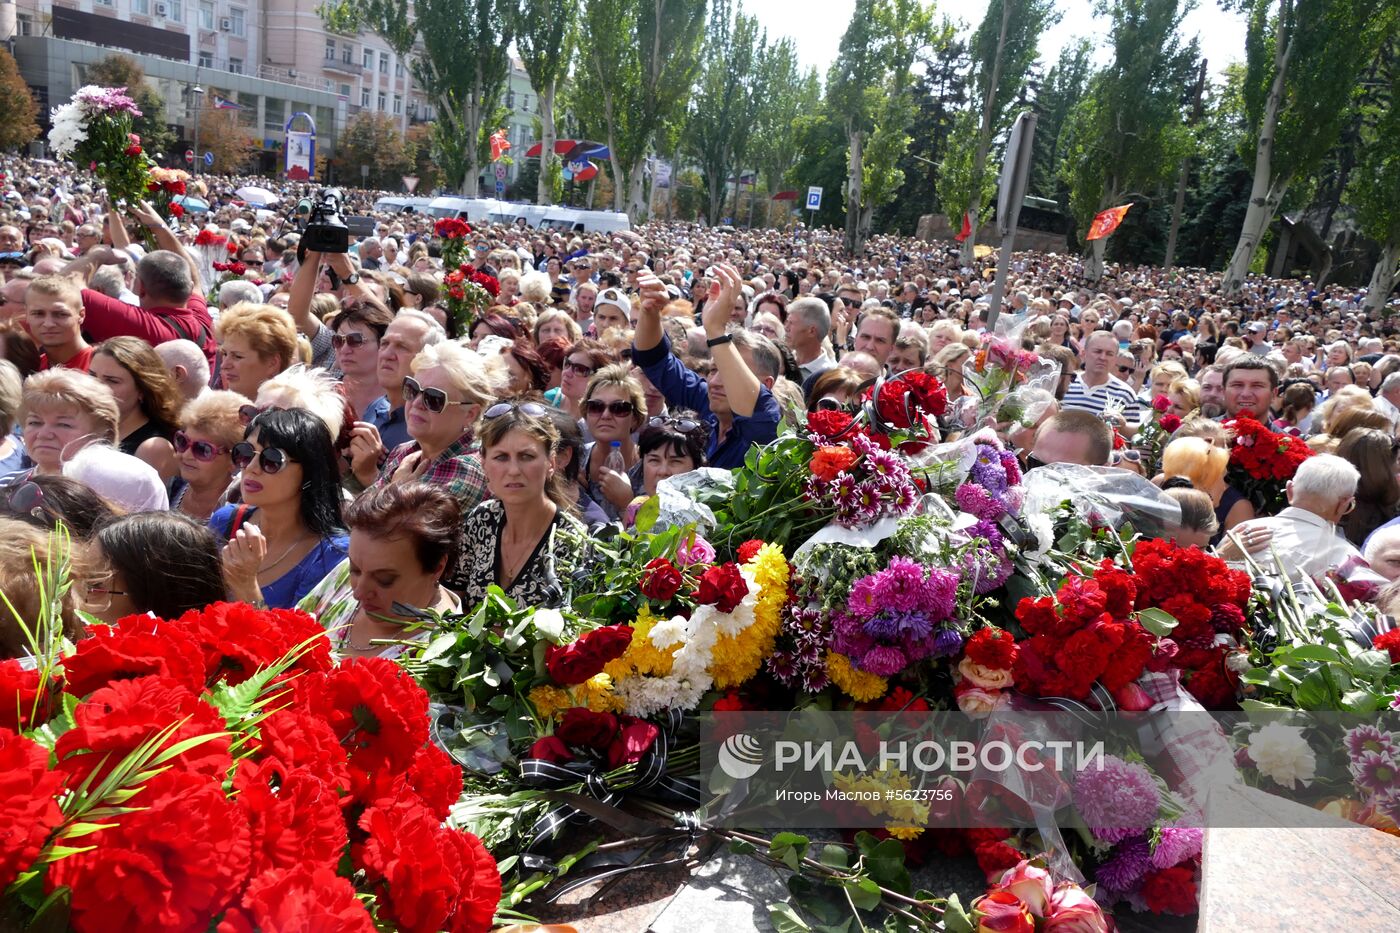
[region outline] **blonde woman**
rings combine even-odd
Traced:
[[[287,312],[272,306],[240,303],[222,314],[217,325],[217,335],[220,348],[220,376],[223,387],[251,399],[255,398],[262,383],[286,369],[298,359],[298,341],[295,325]]]
[[[1217,543],[1227,531],[1244,521],[1254,518],[1256,514],[1253,506],[1242,494],[1228,485],[1224,479],[1229,460],[1229,452],[1202,438],[1188,437],[1175,439],[1164,448],[1162,462],[1163,473],[1167,480],[1179,476],[1188,479],[1194,488],[1210,496],[1219,526],[1212,544]]]
[[[108,388],[84,373],[65,368],[36,373],[25,380],[19,410],[26,451],[35,465],[32,473],[39,475],[61,475],[63,463],[89,443],[116,444],[118,434],[119,412],[116,400]]]

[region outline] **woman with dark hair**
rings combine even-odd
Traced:
[[[500,314],[489,311],[472,324],[470,335],[470,345],[474,350],[482,339],[489,335],[499,336],[513,342],[520,337],[520,332],[516,326],[511,320]]]
[[[559,397],[555,404],[577,419],[584,418],[583,403],[590,379],[600,369],[619,360],[604,344],[590,338],[581,338],[570,347],[563,363]]]
[[[404,626],[415,620],[395,607],[458,613],[462,602],[441,584],[444,577],[456,566],[460,549],[461,513],[456,499],[441,488],[424,483],[386,485],[366,492],[346,508],[345,519],[350,532],[347,559],[332,570],[298,605],[317,618],[329,632],[334,650],[342,656],[394,657],[403,651],[402,640],[429,635],[426,627],[406,635]]]
[[[89,553],[97,565],[95,579],[85,587],[84,609],[109,624],[128,615],[150,613],[161,619],[176,619],[184,613],[224,599],[226,591],[219,543],[208,527],[182,514],[170,512],[146,512],[118,517],[99,527]]]
[[[592,497],[580,479],[585,447],[584,437],[577,421],[560,409],[550,408],[546,411],[559,433],[560,441],[554,464],[556,470],[564,476],[566,492],[573,502],[574,509],[584,524],[590,528],[610,522],[609,517]]]
[[[709,426],[692,411],[682,410],[666,416],[652,418],[639,434],[638,449],[641,457],[643,493],[647,496],[655,495],[658,483],[667,477],[692,471],[705,466]]]
[[[325,421],[304,409],[267,410],[254,417],[232,453],[234,465],[241,469],[241,506],[226,505],[213,513],[208,524],[227,543],[222,554],[231,599],[277,608],[291,608],[347,554],[348,539],[342,527],[338,461]]]
[[[520,396],[536,393],[543,393],[548,386],[550,374],[547,365],[537,350],[524,338],[517,340],[502,354],[510,373],[510,379],[507,395]]]
[[[156,469],[167,482],[179,472],[172,441],[178,423],[179,411],[184,399],[161,359],[147,342],[137,337],[112,337],[96,346],[89,368],[90,374],[110,389],[117,402],[119,413],[119,448],[123,453],[138,457]]]
[[[476,606],[484,597],[489,586],[498,584],[509,598],[523,605],[557,607],[564,601],[564,590],[559,581],[568,574],[567,560],[576,550],[561,537],[561,531],[582,537],[586,529],[570,512],[572,504],[561,472],[555,467],[561,440],[544,406],[534,401],[496,403],[485,411],[479,435],[488,487],[493,497],[477,506],[465,519],[463,535],[464,559],[461,591],[468,606]]]
[[[1341,531],[1354,546],[1361,547],[1374,530],[1394,518],[1400,510],[1400,482],[1397,478],[1397,457],[1400,453],[1400,441],[1381,430],[1363,428],[1348,432],[1341,441],[1336,453],[1357,468],[1360,477],[1355,494],[1355,508],[1340,521]]]
[[[348,301],[329,321],[336,369],[341,373],[341,386],[356,415],[355,420],[373,421],[377,417],[387,417],[389,410],[388,401],[378,379],[378,351],[380,342],[394,315],[377,302],[365,300]]]
[[[88,540],[98,526],[119,514],[109,503],[85,484],[62,475],[35,475],[26,480],[21,480],[0,488],[0,514],[50,532],[61,521],[75,540]]]

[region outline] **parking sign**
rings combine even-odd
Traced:
[[[806,208],[811,211],[819,210],[821,206],[823,188],[819,186],[811,186],[808,190],[807,195]]]

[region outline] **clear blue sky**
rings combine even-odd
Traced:
[[[756,16],[771,35],[787,35],[795,40],[799,59],[803,67],[816,66],[823,77],[834,56],[856,0],[748,0],[745,11]],[[1229,63],[1243,59],[1245,20],[1236,14],[1223,12],[1213,0],[1198,0],[1198,6],[1185,18],[1182,31],[1185,36],[1199,36],[1203,55],[1208,59],[1211,74],[1216,75]],[[1041,58],[1049,65],[1057,58],[1059,49],[1077,37],[1087,37],[1101,43],[1108,25],[1094,16],[1091,0],[1057,0],[1062,20],[1042,37]],[[975,28],[985,13],[988,0],[945,0],[936,6],[936,15],[963,21],[967,30]],[[1106,50],[1100,49],[1100,57],[1106,56]]]

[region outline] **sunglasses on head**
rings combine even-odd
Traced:
[[[340,350],[347,346],[354,348],[362,347],[368,340],[365,334],[357,332],[353,332],[345,335],[337,334],[332,336],[331,341],[332,347],[336,350]]]
[[[265,411],[269,410],[269,407],[262,407],[252,404],[245,404],[240,407],[238,412],[240,421],[245,427],[249,425],[253,419]]]
[[[663,416],[656,416],[649,419],[648,426],[652,428],[671,428],[682,434],[692,434],[701,428],[702,424],[694,419],[684,418],[675,418]]]
[[[36,518],[41,517],[46,513],[43,490],[35,483],[26,481],[3,489],[5,511],[13,515],[29,515]]]
[[[234,446],[231,453],[233,463],[241,470],[246,470],[256,458],[259,463],[261,472],[267,475],[274,475],[281,471],[287,464],[294,462],[285,452],[277,448],[265,448],[259,453],[251,442],[244,441]]]
[[[625,400],[619,400],[607,402],[597,399],[586,401],[585,410],[588,414],[601,415],[605,412],[609,412],[613,415],[619,417],[631,416],[635,410],[633,402]]]
[[[511,402],[501,402],[489,407],[482,416],[487,419],[494,419],[506,415],[513,411],[518,410],[531,417],[542,417],[547,414],[547,410],[544,406],[534,402],[515,403]]]
[[[410,405],[421,396],[425,407],[432,413],[442,413],[448,405],[466,405],[471,403],[464,401],[455,401],[449,400],[445,392],[437,388],[423,388],[413,377],[405,377],[403,384],[403,394],[406,406]]]
[[[847,409],[847,404],[834,397],[828,396],[819,399],[816,403],[816,409],[820,411],[843,411]]]
[[[587,377],[592,375],[597,371],[594,367],[587,365],[578,363],[571,360],[566,360],[564,364],[563,368],[573,373],[578,376]]]
[[[188,451],[198,460],[202,462],[210,462],[220,455],[231,452],[229,447],[217,446],[206,441],[193,441],[182,429],[173,435],[173,447],[177,453],[182,454]]]

